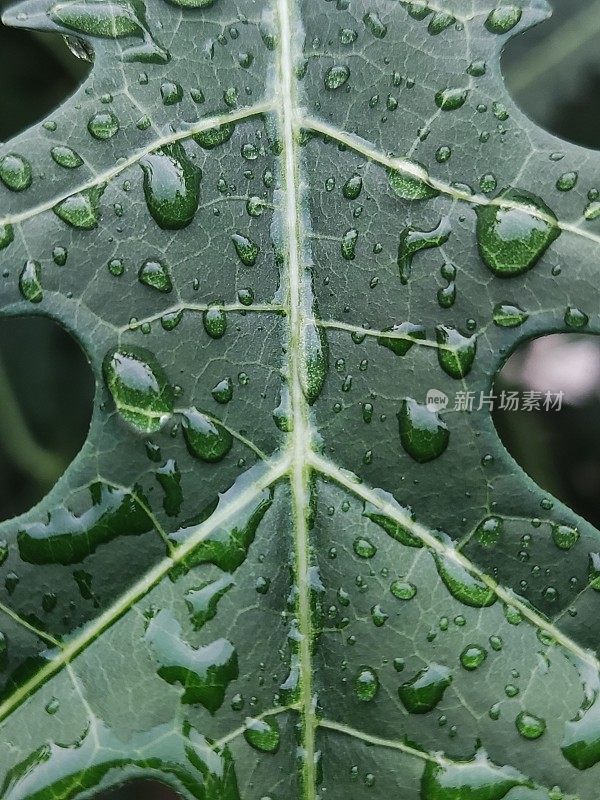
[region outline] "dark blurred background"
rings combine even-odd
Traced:
[[[0,521],[27,510],[46,494],[81,447],[88,429],[94,389],[92,374],[76,342],[56,324],[41,318],[30,317],[17,319],[0,318]],[[496,381],[496,389],[565,391],[565,404],[561,412],[495,412],[495,422],[508,449],[535,481],[600,528],[600,342],[596,337],[577,335],[550,336],[529,343],[513,355]],[[502,61],[508,87],[521,108],[537,123],[561,137],[600,150],[600,0],[551,0],[555,13],[551,21],[511,42]],[[75,57],[62,38],[0,28],[0,141],[4,141],[45,116],[78,86],[90,69],[90,64]],[[99,796],[104,800],[170,800],[176,794],[156,782],[138,781]],[[0,10],[9,4],[0,0]]]

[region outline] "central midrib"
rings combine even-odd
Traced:
[[[279,23],[279,88],[281,97],[280,124],[283,143],[283,170],[285,205],[283,210],[287,243],[289,336],[288,347],[289,370],[288,377],[291,400],[292,431],[290,436],[292,509],[294,525],[295,577],[297,588],[297,610],[299,634],[301,734],[302,760],[300,771],[300,791],[306,800],[316,799],[315,760],[315,740],[316,720],[313,696],[311,655],[312,633],[309,572],[310,558],[307,517],[309,503],[307,450],[310,449],[312,435],[307,403],[302,390],[304,361],[301,357],[304,321],[304,268],[302,263],[299,165],[294,123],[296,103],[295,61],[292,48],[293,22],[299,25],[293,14],[293,0],[276,0]],[[297,29],[295,39],[301,38]]]

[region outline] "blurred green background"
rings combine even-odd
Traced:
[[[81,447],[89,424],[94,388],[91,372],[76,342],[53,322],[33,317],[0,320],[0,519],[9,518],[32,507],[48,491]],[[526,345],[512,357],[496,382],[496,389],[533,389],[565,391],[566,404],[561,412],[495,412],[495,423],[508,449],[529,474],[541,485],[600,528],[600,342],[594,336],[551,336]],[[551,0],[555,15],[551,21],[510,42],[502,66],[508,86],[519,105],[537,123],[561,137],[600,150],[600,0]],[[90,69],[90,64],[75,57],[61,37],[10,30],[0,26],[0,141],[4,141],[45,116],[78,86]],[[141,781],[101,795],[102,800],[168,800],[176,795],[155,782]],[[0,10],[9,4],[0,0]]]

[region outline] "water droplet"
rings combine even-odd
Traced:
[[[420,671],[409,681],[402,684],[398,689],[399,698],[408,712],[414,714],[426,714],[435,708],[443,697],[445,691],[451,683],[452,679],[451,670],[447,667],[436,663],[432,663]]]
[[[400,600],[407,601],[415,597],[418,588],[412,583],[406,580],[398,579],[393,582],[390,587],[390,590],[394,597]]]
[[[99,140],[107,140],[113,137],[119,130],[119,121],[113,112],[109,110],[103,110],[94,114],[88,121],[88,130],[93,137]]]
[[[34,260],[28,260],[21,271],[19,279],[19,289],[23,298],[34,304],[41,302],[43,298],[43,291],[41,283],[41,267],[40,263]]]
[[[196,143],[205,149],[210,150],[223,144],[231,138],[235,130],[235,125],[232,123],[225,123],[215,128],[212,128],[196,133],[192,137]]]
[[[530,740],[535,740],[541,737],[544,733],[546,729],[546,723],[543,719],[525,711],[521,711],[517,716],[515,722],[516,727],[521,736]]]
[[[100,211],[99,202],[106,186],[98,186],[83,191],[77,194],[72,195],[54,206],[53,211],[60,219],[76,229],[83,230],[91,230],[97,227],[100,219]]]
[[[567,525],[553,524],[552,527],[552,537],[555,544],[558,548],[566,552],[576,545],[580,537],[580,533],[578,529]]]
[[[497,326],[510,328],[517,327],[526,322],[529,317],[528,313],[515,304],[504,303],[494,306],[493,317],[494,322]]]
[[[414,515],[410,508],[402,507],[391,494],[382,490],[376,490],[376,493],[384,504],[394,509],[398,518],[406,520],[404,525],[398,519],[390,517],[370,503],[365,503],[362,515],[377,524],[391,537],[405,546],[419,548],[423,546],[422,540],[410,532],[414,521]]]
[[[437,197],[440,192],[428,183],[429,177],[424,166],[417,162],[407,161],[407,169],[390,169],[388,172],[388,181],[390,186],[394,193],[403,199],[410,201],[427,200]],[[416,172],[421,174],[413,174]]]
[[[278,724],[274,718],[258,720],[248,718],[245,723],[244,739],[255,749],[261,752],[269,753],[273,753],[277,752],[280,742],[280,732]]]
[[[589,316],[579,309],[570,305],[565,311],[564,320],[567,326],[574,329],[579,329],[587,326],[589,322]]]
[[[410,279],[413,256],[421,250],[439,247],[448,241],[451,231],[450,221],[448,217],[444,217],[434,229],[425,231],[411,227],[406,228],[401,234],[398,251],[398,265],[401,283],[406,285]]]
[[[177,83],[169,81],[166,81],[161,84],[160,90],[163,103],[166,106],[177,104],[183,99],[183,89],[181,85]]]
[[[507,766],[499,767],[492,763],[483,751],[479,751],[470,761],[453,761],[445,760],[441,762],[436,760],[426,762],[421,783],[421,800],[503,800],[508,797],[511,789],[518,786],[530,786],[531,782],[516,770]],[[514,800],[518,800],[518,796],[514,793]],[[544,800],[536,796],[533,800]]]
[[[355,200],[360,196],[363,185],[363,181],[360,175],[355,174],[350,177],[342,187],[342,193],[345,198],[349,200]]]
[[[371,540],[365,537],[356,537],[353,543],[353,549],[357,556],[364,559],[370,559],[377,553],[377,549]]]
[[[140,431],[151,432],[159,430],[173,410],[173,390],[162,368],[152,353],[147,350],[132,346],[123,346],[109,351],[103,360],[103,375],[118,410],[122,417]]]
[[[556,188],[560,191],[564,192],[571,191],[577,185],[578,179],[578,172],[568,172],[561,175],[558,179],[556,183]]]
[[[183,502],[183,495],[181,487],[181,474],[175,461],[171,458],[161,468],[156,471],[156,478],[164,493],[163,506],[165,513],[169,516],[178,516]]]
[[[235,248],[235,250],[242,264],[249,267],[254,266],[260,251],[259,246],[252,241],[246,236],[239,233],[234,233],[231,238]]]
[[[447,448],[450,434],[445,423],[436,412],[410,398],[405,398],[402,402],[401,409],[397,416],[398,420],[401,444],[407,453],[414,459],[420,463],[425,463],[439,457]]]
[[[219,339],[224,336],[227,329],[227,317],[225,311],[217,306],[211,306],[203,312],[203,324],[206,332],[212,339]]]
[[[487,653],[485,649],[480,646],[475,644],[471,644],[464,648],[460,655],[460,661],[463,668],[469,671],[474,671],[483,664],[487,657]]]
[[[19,155],[13,153],[9,153],[0,160],[0,181],[8,188],[13,191],[22,191],[28,189],[32,182],[32,169],[30,164],[26,159]]]
[[[64,168],[73,169],[77,168],[83,164],[82,158],[71,148],[63,145],[64,146],[56,146],[51,149],[51,155],[56,164]]]
[[[350,71],[348,67],[349,66],[336,64],[329,68],[325,75],[324,82],[326,88],[330,90],[335,90],[343,86],[348,80],[350,76]]]
[[[522,15],[522,8],[515,5],[505,5],[492,10],[489,14],[485,22],[485,26],[490,33],[499,34],[505,34],[514,28],[520,22]]]
[[[456,110],[462,107],[466,101],[469,93],[469,89],[459,88],[447,88],[436,93],[435,98],[436,105],[443,111],[451,111]]]
[[[344,259],[350,261],[355,259],[355,250],[358,237],[358,231],[355,229],[350,229],[342,236],[341,243],[341,254]]]
[[[380,686],[379,680],[376,672],[373,668],[366,666],[361,666],[355,680],[355,693],[359,700],[366,702],[371,702],[376,696],[379,690]]]
[[[375,38],[382,39],[387,35],[387,27],[381,19],[381,18],[377,12],[369,12],[363,16],[363,20],[365,27]]]
[[[200,542],[194,548],[183,560],[182,569],[186,571],[200,564],[211,563],[223,571],[232,573],[244,562],[249,548],[253,541],[259,524],[272,503],[272,494],[265,489],[231,517],[227,523],[219,527]],[[254,470],[263,470],[262,464],[249,470],[229,489],[219,496],[218,501],[210,504],[199,514],[185,523],[184,527],[168,536],[175,545],[185,544],[189,538],[197,533],[198,525],[205,521],[217,508],[221,509],[239,497],[240,487],[246,486],[255,478]]]
[[[189,610],[192,623],[196,630],[200,630],[205,624],[216,616],[218,603],[221,599],[234,585],[234,581],[231,575],[224,575],[216,580],[203,582],[200,586],[189,589],[185,595],[185,600]]]
[[[426,339],[426,331],[423,326],[414,324],[409,322],[405,322],[390,328],[384,329],[383,333],[395,334],[392,336],[379,336],[377,339],[378,344],[390,350],[399,356],[404,356],[413,346],[416,341]]]
[[[171,684],[181,684],[184,689],[180,701],[185,704],[201,704],[213,715],[222,705],[227,687],[231,681],[238,677],[238,664],[236,652],[231,643],[222,637],[205,646],[193,647],[181,638],[181,627],[170,610],[162,609],[149,621],[145,635],[146,644],[159,663],[158,675]]]
[[[68,253],[67,249],[61,246],[54,246],[52,253],[52,257],[55,264],[62,267],[67,263]]]
[[[456,23],[456,19],[452,14],[442,11],[435,12],[428,25],[428,33],[433,36],[438,35]]]
[[[456,379],[460,379],[466,376],[470,371],[474,361],[477,349],[477,341],[476,336],[466,337],[456,329],[449,326],[439,325],[436,328],[436,338],[438,345],[438,360],[441,367],[447,374]]]
[[[165,146],[155,152],[144,157],[140,162],[144,175],[144,192],[149,212],[160,227],[169,230],[181,229],[189,225],[193,220],[198,207],[202,172],[188,157],[182,145],[176,142]]]
[[[477,241],[480,254],[485,264],[499,277],[509,277],[521,274],[532,268],[561,233],[557,220],[553,212],[540,198],[525,191],[509,189],[504,191],[496,198],[497,202],[477,208]],[[503,205],[501,203],[518,204],[519,207]]]
[[[226,377],[215,385],[211,391],[211,394],[214,400],[220,404],[227,404],[233,399],[233,383],[230,377]]]
[[[300,358],[301,380],[303,392],[309,404],[313,404],[319,396],[323,388],[328,371],[329,359],[328,343],[323,330],[312,322],[306,322],[302,329]]]
[[[493,591],[480,580],[469,572],[463,565],[450,555],[444,555],[435,552],[434,557],[437,570],[443,582],[453,597],[468,606],[476,608],[481,608],[493,605],[497,598]],[[444,535],[438,534],[440,538],[453,553],[452,542]]]
[[[63,505],[50,512],[47,521],[23,524],[18,532],[17,539],[20,555],[23,560],[35,564],[58,564],[67,565],[79,563],[96,551],[99,546],[120,536],[139,535],[153,529],[153,523],[139,501],[147,503],[139,487],[135,487],[135,498],[131,493],[98,482],[90,485],[91,506],[82,512],[74,513]]]
[[[0,250],[4,249],[10,245],[14,239],[14,231],[12,225],[9,224],[5,225],[0,225]]]
[[[138,275],[139,281],[143,284],[164,293],[171,293],[173,286],[168,267],[164,261],[153,259],[149,259],[141,265]]]
[[[230,432],[220,424],[195,408],[190,408],[183,413],[183,431],[186,444],[191,455],[209,463],[214,463],[223,459],[229,452],[233,444],[233,438]]]

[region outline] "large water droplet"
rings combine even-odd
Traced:
[[[43,291],[41,283],[41,266],[39,262],[34,260],[28,260],[21,271],[19,279],[19,289],[22,296],[31,303],[39,303],[43,298]]]
[[[436,663],[433,663],[420,671],[409,681],[401,685],[398,689],[399,698],[409,713],[418,714],[425,714],[434,709],[439,703],[452,680],[451,670],[447,667]]]
[[[436,412],[410,398],[405,398],[402,402],[401,409],[397,416],[398,420],[401,444],[407,453],[414,459],[420,463],[425,463],[439,457],[447,448],[450,434],[445,423]]]
[[[510,277],[522,274],[533,267],[561,233],[556,216],[548,206],[538,197],[522,190],[509,189],[502,192],[493,204],[477,207],[477,241],[480,254],[484,262],[494,274],[500,277]]]
[[[141,431],[152,432],[159,430],[173,410],[173,389],[160,365],[152,353],[145,349],[133,346],[120,346],[108,352],[103,361],[103,374],[118,411],[124,419]]]
[[[521,19],[522,15],[522,7],[515,5],[503,5],[491,11],[485,21],[485,26],[490,33],[499,34],[505,34],[515,27]]]
[[[30,164],[26,159],[19,155],[13,153],[9,153],[0,160],[0,181],[8,188],[13,191],[22,191],[28,188],[32,182],[32,169]]]
[[[476,644],[471,644],[464,648],[460,655],[460,661],[463,668],[469,671],[474,671],[483,664],[487,657],[487,651],[482,647]]]
[[[184,437],[190,454],[208,463],[214,463],[223,459],[231,449],[233,442],[232,434],[220,424],[197,409],[191,407],[183,414],[183,427]]]
[[[528,313],[515,304],[503,303],[498,304],[494,307],[493,316],[494,323],[500,327],[512,328],[517,327],[526,322],[529,317]]]
[[[196,630],[200,630],[206,623],[215,617],[219,600],[233,587],[234,581],[231,575],[226,574],[216,580],[204,582],[201,586],[192,588],[186,592],[185,597],[186,603],[190,612],[191,620]]]
[[[143,284],[164,293],[171,293],[173,286],[168,267],[164,261],[157,259],[149,259],[141,265],[138,275],[139,281]]]
[[[183,502],[183,493],[181,487],[181,474],[176,462],[170,458],[161,468],[156,471],[156,478],[164,493],[163,506],[165,513],[169,516],[178,516]]]
[[[456,379],[464,378],[470,371],[475,358],[477,346],[477,340],[475,336],[467,337],[451,326],[438,325],[436,329],[436,337],[438,345],[438,360],[441,367],[447,374]]]
[[[227,317],[225,311],[217,306],[213,306],[203,312],[203,323],[205,331],[211,338],[216,339],[222,338],[227,329]]]
[[[530,740],[535,740],[541,737],[544,733],[546,729],[546,722],[541,718],[526,711],[522,711],[517,715],[515,722],[516,727],[521,736]]]
[[[387,336],[383,335],[377,338],[378,344],[394,352],[396,355],[403,356],[411,349],[416,341],[426,339],[426,330],[424,326],[414,324],[409,322],[405,322],[389,328],[384,329],[383,333],[389,333],[394,335]]]
[[[51,155],[56,164],[64,168],[73,169],[77,168],[83,164],[83,160],[74,150],[69,147],[63,145],[61,146],[56,146],[51,149]]]
[[[97,227],[100,219],[100,209],[99,202],[106,186],[97,186],[70,196],[54,206],[53,211],[60,219],[76,229],[83,230],[91,230]]]
[[[434,229],[425,231],[411,227],[406,228],[401,234],[398,251],[398,265],[401,283],[407,284],[410,278],[413,258],[416,253],[422,250],[438,247],[444,244],[448,241],[451,231],[450,219],[445,216]]]
[[[181,638],[181,627],[169,609],[162,609],[149,621],[145,636],[145,640],[150,650],[159,663],[158,675],[171,684],[180,683],[184,689],[180,702],[186,704],[202,704],[212,715],[221,707],[227,687],[238,675],[238,664],[236,651],[231,643],[224,638],[218,639],[208,645],[194,648]]]
[[[484,752],[480,751],[471,761],[427,761],[422,778],[421,787],[421,800],[504,800],[512,788],[519,786],[530,786],[531,782],[510,766],[498,767],[489,760]],[[516,794],[513,800],[517,800]]]
[[[119,130],[119,121],[112,111],[104,110],[93,115],[88,122],[88,129],[92,136],[99,140],[107,140],[113,137]]]
[[[260,250],[259,246],[246,236],[239,233],[234,233],[231,238],[237,254],[241,262],[246,266],[250,267],[255,265]]]
[[[275,719],[247,719],[245,725],[244,737],[249,744],[255,749],[261,752],[269,753],[273,753],[277,752],[280,742],[280,732],[279,727]]]
[[[198,208],[202,171],[188,157],[182,145],[177,142],[165,146],[155,152],[144,157],[140,162],[144,175],[144,192],[148,208],[152,216],[161,228],[171,230],[184,228],[191,223]]]
[[[131,493],[99,483],[94,483],[89,489],[92,505],[82,513],[76,514],[63,505],[49,513],[47,522],[38,522],[22,525],[17,536],[20,556],[25,561],[36,564],[57,564],[68,565],[78,563],[96,551],[99,546],[121,536],[139,535],[153,529],[153,523],[139,501],[147,502],[139,487],[135,488],[135,497]]]
[[[389,184],[395,194],[403,199],[411,201],[424,200],[428,200],[436,197],[440,194],[438,190],[429,185],[427,172],[424,166],[418,162],[408,161],[407,164],[422,174],[414,174],[406,169],[393,169],[389,170],[388,175]]]
[[[468,606],[478,608],[488,607],[494,604],[497,598],[493,590],[472,574],[453,556],[453,544],[446,535],[438,533],[438,537],[445,544],[449,551],[448,555],[435,552],[434,557],[437,570],[443,582],[453,597]]]
[[[372,701],[376,696],[379,690],[380,684],[376,671],[373,668],[366,666],[360,668],[355,680],[355,693],[359,700],[366,702]]]
[[[223,144],[229,140],[235,131],[235,125],[232,123],[225,123],[220,126],[195,133],[192,138],[198,144],[203,148],[210,150]]]
[[[336,64],[329,68],[325,75],[324,80],[325,87],[330,90],[336,90],[343,86],[348,80],[350,76],[350,71],[348,67],[349,66]]]

